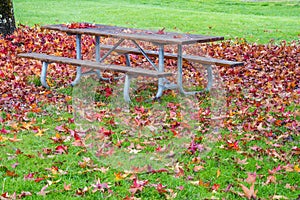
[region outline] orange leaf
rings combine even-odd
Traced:
[[[300,172],[300,170],[299,165],[295,165],[294,168],[294,169],[296,172]]]
[[[64,184],[64,190],[67,191],[71,190],[71,184],[68,184],[68,186],[65,182]]]
[[[210,182],[205,182],[207,183],[203,182],[200,178],[199,183],[198,181],[199,186],[208,187],[210,186]]]
[[[13,138],[9,138],[7,139],[11,142],[17,142],[21,141],[21,139],[17,139],[16,133]]]
[[[212,190],[217,191],[219,189],[220,185],[221,184],[215,184],[212,186]]]
[[[6,173],[7,176],[13,177],[17,177],[18,175],[14,172],[16,171],[13,171],[7,170]]]

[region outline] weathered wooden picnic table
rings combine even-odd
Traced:
[[[75,85],[79,82],[82,75],[81,67],[88,67],[92,69],[91,72],[95,72],[100,79],[104,79],[101,74],[100,70],[106,69],[116,71],[120,71],[126,73],[124,88],[124,98],[128,103],[130,100],[129,93],[131,77],[132,78],[139,75],[145,76],[149,76],[158,78],[158,90],[156,95],[156,99],[162,96],[164,90],[169,89],[179,89],[180,92],[186,95],[189,94],[194,94],[200,91],[185,91],[183,87],[183,73],[182,64],[183,59],[191,60],[193,62],[197,62],[205,65],[208,75],[208,84],[206,89],[208,90],[212,87],[213,77],[211,65],[218,64],[232,66],[242,65],[244,63],[191,55],[183,55],[183,45],[188,45],[198,43],[204,43],[222,40],[225,38],[218,36],[209,36],[193,34],[184,34],[171,32],[155,31],[146,30],[96,24],[86,24],[80,27],[76,26],[74,27],[63,24],[59,24],[55,25],[48,25],[42,26],[42,29],[54,30],[64,32],[72,35],[76,35],[76,59],[64,58],[57,58],[57,56],[51,56],[51,59],[48,54],[43,56],[30,53],[20,54],[20,56],[30,58],[42,60],[43,64],[41,75],[41,81],[44,86],[47,87],[46,78],[47,67],[48,63],[57,61],[61,63],[77,65],[76,73],[76,77],[72,84]],[[130,59],[129,54],[143,54],[147,60],[152,65],[155,70],[144,70],[139,68],[123,67],[114,65],[113,67],[101,64],[113,51],[126,54],[127,64],[130,65]],[[90,61],[79,61],[82,59],[81,46],[81,41],[82,35],[90,35],[95,37],[95,48],[96,62]],[[177,83],[170,83],[165,77],[173,75],[165,71],[164,63],[165,57],[177,59]],[[100,45],[100,37],[112,37],[117,39],[117,42],[113,45]],[[158,51],[144,49],[139,43],[141,41],[150,42],[158,46]],[[173,45],[177,46],[177,54],[165,53],[165,45]],[[134,48],[125,47],[121,45],[124,40],[130,41],[136,46]],[[158,56],[158,66],[148,57],[154,55]],[[102,49],[109,50],[100,58],[100,50]]]

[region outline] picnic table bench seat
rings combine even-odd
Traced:
[[[58,56],[51,55],[40,53],[21,53],[17,55],[20,57],[39,60],[42,61],[43,65],[41,75],[41,81],[43,86],[49,88],[46,81],[46,74],[48,63],[56,63],[72,65],[77,66],[90,68],[98,70],[108,70],[117,72],[121,72],[126,74],[125,78],[124,89],[124,98],[126,102],[130,102],[129,91],[131,78],[139,76],[143,76],[157,78],[162,78],[174,75],[169,72],[162,72],[140,68],[135,68],[126,66],[114,65],[109,65],[101,63],[94,61],[77,59]]]
[[[245,64],[242,62],[225,60],[223,59],[218,59],[214,58],[201,56],[189,55],[183,55],[182,58],[188,61],[203,64],[210,65],[214,65],[230,67],[242,66]],[[121,54],[142,54],[142,53],[138,48],[124,47],[118,46],[114,51]],[[171,53],[164,53],[164,56],[167,58],[177,59],[177,54]],[[158,51],[144,50],[147,55],[154,56],[158,56]],[[109,50],[113,48],[113,46],[109,45],[101,45],[101,49],[105,50]]]

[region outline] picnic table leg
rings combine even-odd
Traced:
[[[125,79],[123,94],[125,102],[129,103],[130,101],[131,103],[130,94],[129,96],[130,86],[130,82],[132,77],[128,74],[126,74]]]
[[[82,35],[78,34],[76,36],[76,57],[77,59],[81,59],[81,36]],[[81,67],[79,66],[77,66],[76,71],[76,76],[75,80],[70,84],[73,86],[74,86],[79,83],[82,73],[81,71]]]
[[[206,66],[207,74],[208,81],[207,86],[205,90],[208,91],[210,91],[212,87],[213,83],[213,73],[212,66],[210,65],[204,65]]]
[[[42,64],[41,77],[40,76],[41,83],[45,88],[49,88],[48,84],[47,83],[46,79],[48,64],[47,62],[43,62]]]
[[[164,72],[164,46],[163,44],[159,44],[159,66],[158,71],[160,72]],[[155,98],[158,98],[162,96],[165,86],[164,88],[164,80],[166,79],[162,78],[159,78],[158,81],[158,91]]]
[[[183,73],[182,66],[182,45],[178,45],[178,56],[177,60],[178,70],[178,77],[177,81],[178,83],[178,87],[181,93],[185,95],[193,95],[198,93],[202,93],[204,91],[188,91],[188,92],[184,90],[182,80]],[[212,66],[210,65],[203,65],[206,67],[207,73],[208,82],[205,91],[210,91],[212,87],[213,83],[213,75]]]
[[[185,94],[186,93],[183,88],[182,81],[182,72],[183,74],[182,65],[182,45],[178,45],[177,61],[178,72],[177,79],[178,87],[181,93]]]
[[[95,48],[96,58],[96,62],[101,62],[100,49],[101,51],[100,44],[100,36],[95,36]],[[104,78],[102,75],[100,70],[97,70],[93,71],[92,69],[93,72],[97,74],[97,75],[100,80],[104,80],[106,81],[110,79],[108,78]]]

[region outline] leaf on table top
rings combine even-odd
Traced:
[[[166,29],[164,28],[161,29],[156,32],[156,34],[161,34],[161,35],[165,34],[164,30]]]

